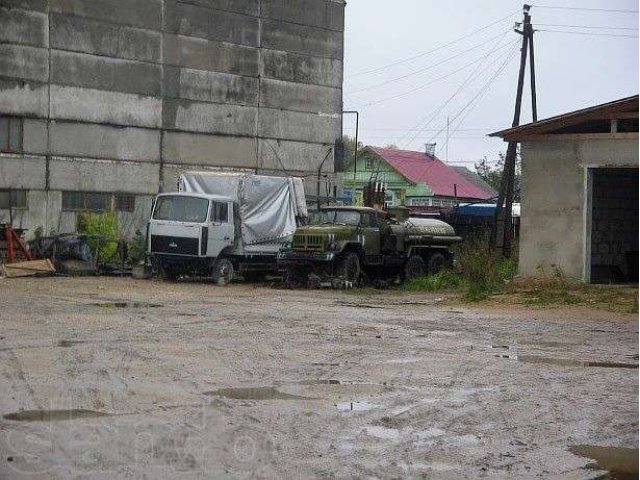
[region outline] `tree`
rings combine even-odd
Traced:
[[[486,156],[481,159],[475,166],[476,173],[492,186],[496,191],[500,192],[505,160],[505,154],[501,152],[499,154],[499,158],[493,166]],[[514,182],[514,202],[520,202],[521,171],[521,161],[519,152],[516,157],[515,175]]]
[[[392,143],[388,143],[390,144],[385,144],[384,148],[388,149],[397,150],[400,148],[396,145]]]

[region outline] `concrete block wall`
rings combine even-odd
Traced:
[[[30,209],[41,209],[50,213],[26,215],[30,229],[38,227],[32,221],[44,221],[44,229],[60,231],[61,225],[48,224],[68,216],[50,193],[71,190],[130,193],[140,196],[142,206],[148,196],[175,185],[175,175],[183,170],[208,168],[243,169],[269,174],[297,173],[307,178],[311,194],[315,193],[318,167],[322,164],[322,177],[333,182],[333,154],[322,163],[341,133],[344,2],[340,0],[3,0],[0,4],[0,115],[24,118],[23,154],[0,154],[0,188],[28,188]]]

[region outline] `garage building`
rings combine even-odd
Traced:
[[[638,137],[638,95],[591,107],[492,134],[505,140],[520,142],[522,162],[521,211],[521,225],[519,251],[519,271],[523,276],[538,276],[559,269],[567,276],[589,283],[638,283],[638,172],[639,160]]]

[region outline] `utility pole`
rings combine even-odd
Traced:
[[[509,141],[507,150],[501,184],[490,241],[493,248],[502,252],[503,256],[509,257],[511,253],[513,233],[512,208],[514,193],[514,185],[517,150],[517,142]],[[522,34],[522,42],[520,63],[514,114],[512,128],[520,125],[520,119],[525,70],[528,50],[531,57],[531,82],[533,119],[537,122],[537,112],[533,55],[533,29],[529,12],[531,6],[526,4],[523,7],[523,17],[522,30],[515,29],[516,33]]]
[[[358,140],[359,120],[359,112],[354,110],[344,111],[343,110],[342,114],[355,114],[356,116],[355,142],[354,157],[353,185],[352,186],[352,205],[355,205],[356,199],[356,183],[357,161]]]

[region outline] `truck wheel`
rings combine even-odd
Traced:
[[[433,274],[437,273],[443,269],[447,265],[447,261],[444,255],[440,253],[433,253],[429,258],[427,267],[428,269],[428,273]]]
[[[220,286],[224,286],[228,285],[231,281],[233,277],[234,271],[233,264],[227,259],[219,259],[215,264],[213,268],[213,273],[212,277],[214,282]]]
[[[361,273],[360,260],[357,254],[353,252],[349,252],[339,260],[336,271],[337,276],[346,281],[350,282],[355,286],[358,281],[359,281]]]
[[[171,267],[164,265],[161,264],[159,269],[160,275],[163,280],[172,281],[177,281],[180,276],[180,273],[175,269]]]
[[[424,261],[419,255],[412,255],[407,261],[405,265],[404,272],[404,280],[407,281],[413,280],[413,279],[425,276],[426,272],[426,269]]]

